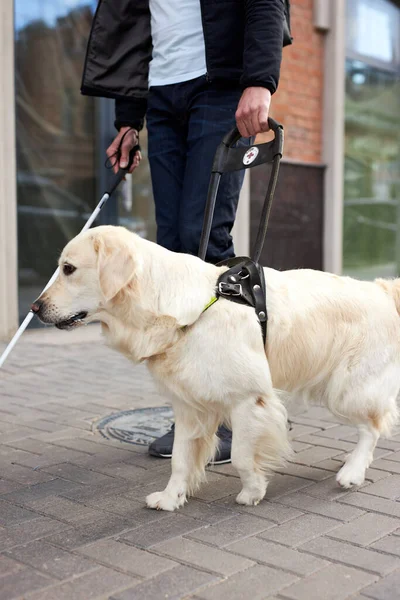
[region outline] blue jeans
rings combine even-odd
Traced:
[[[235,114],[241,93],[238,86],[223,87],[209,82],[204,75],[193,80],[177,84],[150,87],[147,113],[148,151],[156,213],[157,231],[157,242],[169,250],[197,255],[202,228],[205,207],[213,160],[217,147],[226,133],[235,126]],[[206,260],[214,263],[234,256],[231,230],[234,223],[240,190],[243,182],[244,171],[223,174],[218,194]],[[241,144],[249,145],[249,140],[241,140]]]

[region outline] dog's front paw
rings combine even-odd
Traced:
[[[354,486],[361,486],[365,479],[365,469],[361,467],[353,465],[349,463],[343,466],[337,474],[336,479],[337,483],[343,488],[348,489]]]
[[[251,490],[243,489],[236,498],[236,502],[239,504],[251,506],[252,505],[257,505],[264,497],[267,489]]]
[[[185,495],[179,496],[173,496],[168,493],[165,490],[161,492],[156,492],[151,494],[147,496],[146,500],[146,504],[148,508],[159,510],[169,511],[173,511],[181,507],[185,503],[186,499]]]

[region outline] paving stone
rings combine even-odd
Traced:
[[[218,504],[229,507],[238,512],[252,514],[257,517],[266,519],[274,523],[283,523],[302,515],[303,513],[293,508],[289,508],[268,500],[262,500],[257,506],[252,506],[238,505],[235,500],[235,497],[230,497],[225,499],[220,500]]]
[[[323,481],[310,485],[305,492],[306,494],[311,496],[328,500],[341,500],[346,496],[354,492],[341,488],[336,481],[335,477],[332,477]],[[362,489],[366,488],[367,484],[363,485],[356,489]]]
[[[55,479],[48,482],[36,484],[11,493],[11,494],[4,495],[2,499],[24,506],[31,507],[32,502],[51,496],[57,495],[71,489],[71,482],[59,479]],[[74,489],[77,486],[73,485]]]
[[[368,549],[356,547],[350,544],[330,539],[326,537],[321,537],[308,542],[300,546],[299,550],[312,553],[314,555],[324,557],[330,560],[365,570],[382,576],[387,574],[400,567],[400,560],[396,558],[384,555],[376,551]]]
[[[319,446],[315,446],[308,449],[298,453],[294,456],[293,460],[294,462],[310,466],[312,466],[326,459],[340,454],[340,451],[336,449]]]
[[[398,535],[389,535],[380,539],[376,542],[370,545],[370,548],[374,549],[391,554],[396,555],[400,557],[400,541]]]
[[[25,568],[25,566],[11,559],[4,555],[0,555],[0,578]]]
[[[372,598],[376,600],[395,600],[399,597],[400,581],[400,571],[396,571],[398,572],[393,573],[382,580],[373,584],[362,591],[363,595],[369,598]]]
[[[83,484],[114,483],[114,478],[98,472],[91,471],[69,463],[64,463],[45,468],[44,471],[56,477]]]
[[[136,466],[122,462],[113,462],[109,464],[108,457],[106,456],[107,460],[107,464],[102,465],[98,463],[92,466],[96,471],[97,473],[101,473],[115,477],[134,481],[136,484],[145,471],[144,468]],[[88,464],[86,462],[86,467]]]
[[[79,550],[80,554],[84,555],[101,564],[111,567],[145,578],[153,577],[161,573],[177,566],[176,562],[150,553],[145,550],[138,549],[130,545],[126,545],[120,541],[110,539],[106,540],[101,540],[91,545],[85,547]],[[183,542],[182,538],[179,538],[179,544]]]
[[[231,463],[226,463],[228,464],[214,465],[210,465],[206,468],[206,472],[209,473],[218,473],[223,475],[228,476],[239,478],[239,473]]]
[[[317,434],[321,437],[324,437],[336,439],[341,439],[346,441],[348,438],[352,438],[357,435],[357,431],[355,427],[344,425],[338,425],[328,429]]]
[[[62,492],[62,496],[71,500],[82,502],[101,496],[105,497],[113,495],[121,494],[129,490],[132,484],[124,480],[116,478],[109,482],[90,485],[73,484],[69,482],[69,486]]]
[[[197,492],[196,491],[195,497],[204,501],[211,502],[234,494],[238,494],[242,487],[240,480],[238,478],[228,477],[222,477],[215,481],[208,481],[202,484]]]
[[[400,474],[400,462],[382,458],[382,459],[375,460],[373,463],[373,467],[377,469],[381,469],[382,470],[387,471],[393,474],[395,473]]]
[[[8,446],[31,453],[39,455],[46,454],[50,452],[59,449],[50,444],[29,437],[18,440],[11,443],[7,443]]]
[[[86,523],[53,535],[46,536],[45,541],[65,549],[74,549],[107,537],[118,535],[132,527],[131,519],[126,519],[112,515],[107,515],[90,523]]]
[[[15,460],[19,465],[35,468],[35,469],[42,468],[57,464],[63,462],[75,462],[85,454],[74,450],[66,450],[62,448],[58,448],[54,447],[54,449],[45,454],[39,455],[31,454],[29,458],[19,459]]]
[[[297,576],[263,565],[257,565],[242,572],[235,574],[226,581],[212,586],[197,594],[197,597],[207,600],[219,600],[223,599],[236,600],[242,600],[245,598],[251,598],[251,600],[263,600],[267,597],[278,592],[281,593],[284,588],[296,581]]]
[[[9,494],[16,491],[23,489],[24,487],[23,485],[16,482],[3,479],[0,479],[0,496],[2,495]]]
[[[23,596],[28,592],[46,587],[52,583],[52,580],[39,573],[27,568],[25,568],[4,576],[0,581],[0,600],[8,600]],[[38,597],[42,598],[39,593]]]
[[[0,530],[0,552],[31,541],[42,538],[52,533],[59,532],[68,529],[67,525],[58,521],[44,517],[39,517],[39,518],[26,521],[20,524],[8,527],[8,528]]]
[[[226,550],[242,555],[261,563],[288,571],[300,576],[308,575],[328,565],[327,561],[307,555],[272,542],[254,537],[250,537],[230,545],[226,546]]]
[[[366,482],[376,482],[386,478],[390,476],[390,473],[383,470],[379,470],[374,468],[368,468],[367,470],[366,468],[365,478]]]
[[[57,579],[66,579],[83,573],[98,567],[96,563],[53,546],[43,541],[35,541],[28,544],[16,547],[6,553],[10,557]]]
[[[273,523],[269,522],[265,519],[261,519],[248,514],[241,514],[240,516],[236,516],[216,524],[204,527],[195,532],[191,533],[188,537],[214,545],[214,546],[223,547],[230,543],[249,536],[260,533],[270,528],[277,527]]]
[[[364,514],[364,511],[354,507],[347,506],[337,502],[333,502],[320,498],[306,495],[307,489],[304,493],[298,492],[294,494],[287,495],[278,499],[278,502],[287,505],[292,506],[303,511],[318,514],[323,516],[341,521],[350,521]]]
[[[335,600],[347,600],[355,593],[375,580],[377,576],[345,566],[344,565],[331,565],[304,579],[296,583],[280,592],[283,597],[293,600],[308,600],[312,599]]]
[[[40,515],[32,511],[27,510],[19,507],[11,503],[0,500],[0,526],[4,526],[4,527],[17,524],[29,520],[38,518]]]
[[[298,518],[278,526],[259,534],[259,537],[280,543],[287,546],[294,547],[298,546],[308,540],[310,540],[323,534],[329,532],[340,526],[336,520],[326,518],[318,515],[310,514],[306,514]]]
[[[87,600],[107,597],[111,594],[116,593],[131,586],[137,581],[134,577],[123,574],[104,567],[100,567],[95,570],[75,578],[71,581],[65,582],[34,593],[27,596],[27,600]]]
[[[363,489],[364,493],[382,497],[387,498],[394,500],[400,497],[400,475],[391,475],[383,480],[372,484]]]
[[[357,545],[366,546],[372,543],[397,529],[399,526],[399,521],[391,517],[369,513],[363,515],[349,523],[339,526],[335,530],[330,532],[329,536],[337,539],[344,540]]]
[[[116,496],[111,495],[106,497],[95,497],[89,500],[85,500],[85,505],[93,507],[103,511],[109,512],[121,516],[128,516],[133,514],[144,506],[144,503],[121,496],[122,495]],[[151,515],[156,511],[145,511]],[[160,514],[160,510],[156,512]],[[149,520],[153,520],[151,517]]]
[[[311,480],[312,481],[320,481],[332,476],[331,472],[322,468],[318,468],[313,467],[300,464],[288,463],[285,467],[279,470],[280,473],[291,475]]]
[[[10,464],[8,465],[2,465],[1,472],[3,477],[10,480],[20,483],[24,485],[34,485],[38,483],[47,482],[56,478],[49,474],[39,471],[35,471],[31,468],[22,466],[15,464]]]
[[[196,500],[192,498],[185,506],[180,509],[179,514],[187,516],[195,519],[199,519],[205,523],[211,524],[218,523],[224,520],[239,514],[238,510],[239,506],[236,504],[231,506],[231,509],[226,508],[221,504],[212,503],[212,504]]]
[[[292,428],[289,434],[290,440],[295,440],[300,439],[305,435],[317,433],[322,432],[321,428],[317,428],[310,425],[306,425],[298,423],[292,422]]]
[[[129,521],[131,529],[150,523],[154,523],[162,519],[167,518],[172,514],[165,511],[148,510],[143,503],[139,503],[123,497],[111,497],[104,498],[98,501],[94,500],[86,503],[107,512],[124,517],[124,519]]]
[[[147,581],[140,583],[134,587],[118,594],[114,594],[110,600],[150,600],[158,598],[168,598],[168,600],[178,600],[191,594],[214,581],[218,580],[217,576],[199,571],[183,565],[181,565],[157,576]]]
[[[13,429],[9,431],[2,432],[1,439],[1,444],[7,444],[21,440],[33,435],[38,432],[34,429],[29,427],[20,427]]]
[[[101,511],[88,507],[58,496],[48,496],[50,497],[32,501],[29,506],[34,510],[46,516],[53,517],[61,521],[75,525],[93,520],[96,520],[104,516]]]
[[[313,484],[311,481],[298,477],[276,473],[271,478],[268,484],[266,496],[267,499],[273,499],[278,498],[284,495],[309,486]]]
[[[389,500],[381,497],[369,495],[361,492],[355,492],[346,495],[340,500],[340,504],[344,503],[350,505],[374,512],[384,514],[395,517],[400,518],[400,503]]]
[[[312,445],[295,440],[291,440],[290,443],[293,451],[296,452],[296,453],[309,448],[313,446]]]
[[[294,416],[290,416],[290,420],[295,424],[301,424],[308,425],[315,428],[323,430],[327,429],[331,427],[334,427],[338,424],[331,422],[329,422],[318,419],[308,418],[307,413],[305,413],[298,415]]]
[[[181,538],[175,538],[161,544],[156,545],[152,547],[153,551],[192,566],[219,574],[227,577],[239,571],[242,571],[254,565],[254,562],[232,554],[223,550],[199,543],[189,539]]]
[[[395,444],[397,450],[400,444],[400,441],[396,442],[397,443],[392,442],[389,440],[382,440],[380,439],[378,443],[386,443],[386,448],[389,444],[392,448]],[[396,462],[400,461],[400,450],[397,451],[390,454],[390,460]],[[383,446],[381,447],[385,447],[385,446]]]
[[[302,438],[302,442],[311,444],[315,447],[322,447],[341,450],[345,451],[350,452],[355,449],[356,441],[350,442],[341,440],[337,440],[332,438],[326,438],[316,435],[307,435]]]
[[[160,520],[155,528],[152,523],[144,525],[126,533],[121,536],[121,540],[141,548],[147,548],[171,538],[186,534],[204,526],[206,524],[201,521],[187,517],[178,513],[174,513],[166,518]]]

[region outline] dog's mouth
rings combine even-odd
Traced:
[[[63,330],[67,330],[78,326],[82,324],[89,313],[86,311],[82,311],[73,315],[67,319],[55,323],[55,326],[59,329]]]

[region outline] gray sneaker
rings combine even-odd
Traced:
[[[232,432],[224,426],[220,426],[217,432],[220,441],[218,447],[215,457],[211,464],[223,464],[231,462],[231,454]],[[152,456],[164,458],[171,458],[174,439],[174,429],[175,425],[173,424],[169,432],[168,432],[163,436],[153,441],[149,447],[149,454]]]

